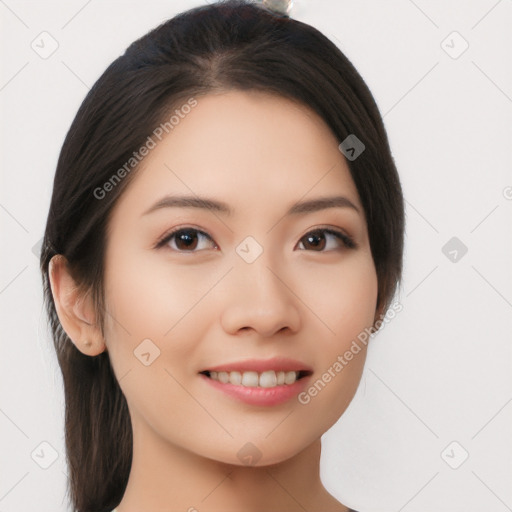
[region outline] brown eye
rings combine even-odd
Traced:
[[[302,238],[300,243],[305,247],[305,250],[312,250],[318,252],[327,252],[323,250],[328,246],[330,247],[327,250],[339,249],[340,247],[354,248],[355,244],[353,240],[342,232],[330,229],[317,229],[307,234]],[[334,246],[328,243],[329,238],[335,239]]]
[[[214,242],[208,234],[194,228],[179,228],[164,236],[162,240],[158,242],[157,247],[168,246],[173,250],[179,252],[199,252],[195,249],[201,244],[201,240],[208,240]],[[198,250],[205,249],[203,248]]]
[[[326,247],[325,235],[321,233],[317,232],[312,232],[304,237],[303,240],[305,240],[305,244],[306,249],[322,250]]]

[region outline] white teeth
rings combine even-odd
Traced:
[[[298,376],[295,371],[294,373],[293,371],[291,372],[287,372],[285,375],[285,384],[292,384],[297,378]]]
[[[228,372],[217,372],[213,371],[209,372],[212,379],[219,381],[222,383],[228,383],[236,385],[242,385],[248,387],[260,387],[269,388],[282,385],[289,385],[294,383],[298,378],[300,372],[292,371],[285,372],[269,370],[258,374],[258,372],[251,371],[241,372],[236,371]]]
[[[259,380],[259,386],[267,388],[274,387],[277,385],[277,377],[275,371],[265,371],[260,375]],[[293,372],[294,376],[293,381],[295,381],[295,372]]]
[[[242,377],[242,385],[248,387],[254,387],[258,386],[259,381],[258,374],[257,372],[249,371],[247,372],[243,372]]]
[[[242,375],[240,372],[234,371],[228,374],[230,382],[235,385],[239,385],[242,384]]]

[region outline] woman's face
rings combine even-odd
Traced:
[[[309,446],[336,422],[353,398],[361,376],[366,353],[364,346],[349,362],[343,357],[359,334],[374,323],[377,295],[377,281],[363,209],[338,142],[317,114],[286,99],[255,92],[232,91],[198,98],[198,102],[149,153],[116,206],[109,225],[105,275],[107,318],[105,337],[112,364],[130,410],[135,437],[148,436],[196,454],[227,463],[242,465],[245,454],[253,455],[253,465],[265,465],[285,460]],[[294,384],[292,396],[285,399],[283,387],[255,389],[249,373],[243,386],[215,382],[200,373],[211,368],[254,360],[269,360],[277,357],[294,359],[287,371],[308,369],[313,373]],[[200,198],[223,203],[230,211],[169,204],[152,208],[166,196]],[[345,198],[329,208],[298,208],[302,203],[337,196]],[[227,388],[248,391],[251,402],[225,392]],[[166,239],[165,235],[175,228],[189,229]],[[262,382],[273,384],[273,373],[266,372]],[[346,245],[343,238],[348,236],[356,246]],[[265,370],[265,361],[256,377]]]

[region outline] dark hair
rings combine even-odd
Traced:
[[[93,357],[85,355],[72,343],[60,324],[49,283],[49,261],[56,253],[66,257],[71,273],[83,292],[92,294],[97,312],[98,323],[104,333],[105,309],[103,287],[103,274],[108,220],[113,207],[133,177],[137,166],[98,200],[96,192],[127,162],[171,111],[193,97],[230,89],[263,91],[298,101],[312,109],[324,120],[340,143],[352,133],[363,142],[366,150],[357,158],[347,162],[365,212],[372,254],[378,277],[378,310],[386,312],[401,280],[404,227],[404,208],[401,187],[380,113],[367,86],[352,64],[333,43],[313,27],[244,0],[231,0],[195,8],[175,16],[136,41],[106,69],[83,101],[65,139],[58,161],[40,261],[44,290],[44,298],[59,364],[63,375],[65,402],[65,439],[69,472],[68,490],[74,510],[81,512],[108,512],[120,503],[126,487],[132,460],[132,431],[127,403],[113,372],[107,351]]]

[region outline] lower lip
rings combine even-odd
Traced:
[[[266,406],[278,405],[287,402],[300,393],[305,387],[310,376],[306,376],[289,385],[281,385],[270,388],[256,387],[248,387],[240,385],[225,384],[204,375],[204,373],[199,376],[207,381],[210,385],[217,389],[238,400],[251,405]]]

